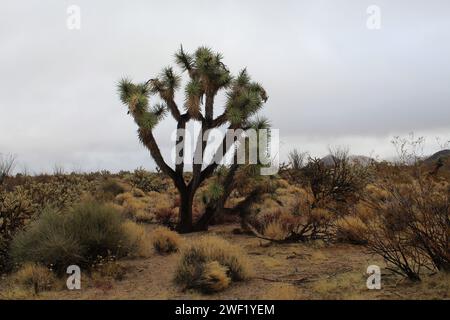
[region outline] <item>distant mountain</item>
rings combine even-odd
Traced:
[[[355,164],[357,163],[366,166],[364,165],[369,165],[370,163],[374,161],[374,159],[366,156],[360,155],[349,155],[348,157],[350,163]],[[331,154],[322,158],[321,161],[323,163],[327,166],[331,166],[334,165],[334,160],[332,155]]]
[[[449,149],[445,149],[437,152],[431,156],[425,159],[425,162],[428,163],[436,162],[439,158],[445,159],[450,158],[450,151]]]

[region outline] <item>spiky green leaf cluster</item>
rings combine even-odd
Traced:
[[[220,90],[228,87],[232,80],[232,77],[229,71],[223,62],[222,63],[223,58],[222,54],[213,51],[207,47],[201,47],[196,50],[194,54],[187,54],[182,47],[175,55],[175,60],[182,70],[188,72],[191,80],[185,89],[185,106],[188,111],[192,113],[198,112],[203,99],[202,98],[204,94],[214,95]]]
[[[136,84],[132,83],[130,79],[124,78],[118,83],[118,89],[121,101],[128,107],[129,112],[133,117],[138,126],[141,128],[150,130],[154,128],[161,119],[165,116],[167,108],[162,104],[158,104],[151,108],[149,108],[149,100],[150,90],[147,83]]]
[[[203,93],[202,85],[201,85],[200,81],[199,81],[195,79],[191,79],[188,83],[185,88],[185,109],[188,111],[193,115],[194,115],[199,112],[200,112],[200,105]]]
[[[213,181],[208,187],[207,191],[207,195],[210,200],[215,200],[213,201],[220,199],[220,198],[224,192],[222,184],[221,184],[217,181]]]
[[[232,81],[230,89],[227,94],[227,101],[226,108],[228,120],[233,124],[238,124],[242,123],[261,109],[263,103],[267,101],[267,96],[263,87],[258,83],[252,82],[245,68],[243,69],[235,80]]]

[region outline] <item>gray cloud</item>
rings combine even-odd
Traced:
[[[427,134],[430,144],[427,150],[433,152],[435,134],[450,139],[450,64],[448,60],[450,53],[449,1],[376,1],[382,12],[382,30],[370,31],[366,27],[368,1],[282,1],[267,3],[260,1],[135,1],[131,3],[104,1],[18,1],[4,3],[0,15],[0,152],[17,154],[22,164],[35,171],[49,170],[56,164],[88,170],[107,169],[131,169],[141,165],[151,168],[153,163],[137,139],[135,126],[118,100],[115,85],[120,76],[127,75],[136,80],[145,80],[157,74],[161,68],[173,62],[173,54],[181,42],[190,51],[204,44],[224,53],[226,62],[234,72],[246,66],[252,76],[266,87],[270,97],[264,113],[280,131],[282,143],[282,159],[291,146],[308,149],[319,154],[326,152],[327,145],[348,144],[354,153],[366,153],[372,150],[382,156],[390,156],[389,138],[395,134],[405,134],[411,131]],[[73,3],[81,7],[81,31],[69,31],[66,27],[66,8]],[[158,126],[157,134],[167,157],[170,147],[169,135],[175,124],[171,120]]]

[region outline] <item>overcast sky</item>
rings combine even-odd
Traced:
[[[115,83],[125,75],[137,81],[144,81],[158,74],[161,68],[173,63],[173,55],[181,43],[187,51],[194,51],[199,45],[206,45],[225,54],[224,61],[234,73],[246,66],[254,79],[262,83],[270,96],[263,113],[280,132],[281,159],[285,159],[287,151],[295,147],[319,155],[326,155],[328,146],[344,145],[350,147],[351,153],[392,157],[395,151],[389,142],[393,135],[405,135],[411,131],[427,137],[426,153],[439,150],[435,137],[450,141],[450,1],[403,0],[253,1],[107,1],[15,0],[2,3],[0,13],[0,153],[16,153],[19,163],[18,168],[34,172],[49,171],[57,164],[69,170],[132,169],[141,166],[152,168],[154,164],[145,148],[138,143],[135,125],[118,99]],[[175,125],[173,121],[166,121],[157,126],[156,133],[166,157],[171,147],[169,137]],[[67,7],[77,4],[81,10],[81,30],[67,29]],[[367,26],[367,7],[377,5],[381,11],[381,30],[370,30]],[[180,94],[177,100],[182,103],[184,97]]]

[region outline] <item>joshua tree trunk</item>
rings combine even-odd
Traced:
[[[180,192],[180,196],[179,219],[179,223],[177,228],[179,233],[188,233],[193,231],[193,220],[192,213],[193,199],[195,193],[189,190],[185,189]]]

